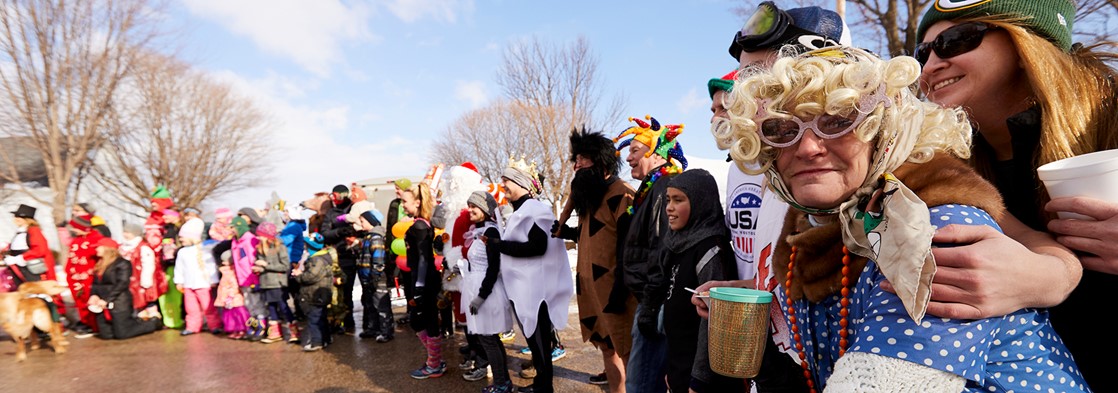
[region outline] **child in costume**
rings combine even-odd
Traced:
[[[434,229],[430,222],[434,207],[434,199],[426,182],[411,187],[403,193],[403,209],[416,220],[405,232],[404,240],[407,247],[406,257],[413,281],[407,284],[411,287],[409,298],[411,326],[425,346],[427,357],[425,364],[410,373],[411,378],[422,379],[441,377],[447,369],[442,356],[442,337],[437,305],[437,298],[442,291],[442,278],[436,267],[433,248],[434,236]]]
[[[186,311],[186,326],[181,335],[188,335],[201,332],[203,327],[203,321],[211,329],[219,329],[219,318],[211,297],[211,288],[219,283],[217,268],[210,253],[205,251],[202,246],[201,241],[204,224],[201,219],[196,218],[186,222],[179,231],[179,241],[183,246],[178,250],[175,262],[175,271],[174,282],[178,290],[183,293],[183,300]]]
[[[131,255],[133,270],[130,283],[130,290],[133,295],[133,306],[135,310],[139,310],[138,315],[141,319],[156,318],[161,318],[158,308],[158,298],[167,291],[167,278],[158,261],[162,237],[158,230],[146,230],[141,241]]]
[[[311,255],[303,262],[297,265],[292,271],[292,279],[300,283],[299,301],[307,319],[307,325],[303,350],[307,352],[321,350],[328,342],[329,338],[325,312],[331,302],[334,278],[330,267],[334,264],[333,258],[323,244],[324,240],[320,234],[313,233],[304,238],[304,242]]]
[[[467,324],[468,336],[474,336],[484,354],[481,358],[485,363],[478,363],[474,370],[462,376],[468,380],[479,380],[485,378],[487,368],[492,371],[494,383],[486,388],[482,392],[511,392],[513,387],[509,375],[504,347],[498,335],[512,329],[512,313],[508,306],[508,297],[500,280],[501,256],[497,250],[487,246],[501,241],[497,218],[499,214],[496,200],[485,191],[475,191],[468,199],[469,220],[474,224],[465,235],[470,243],[464,249],[467,258],[460,262],[463,279],[462,294],[463,308],[467,309]]]
[[[259,275],[259,295],[267,310],[267,336],[260,341],[264,343],[273,343],[284,339],[284,335],[291,337],[290,325],[294,320],[288,320],[283,305],[284,299],[283,294],[287,284],[287,279],[290,263],[287,250],[277,238],[276,225],[270,222],[264,222],[257,227],[256,234],[260,241],[257,246],[257,257],[253,271]]]
[[[354,245],[359,249],[354,253],[358,255],[357,265],[358,269],[357,276],[361,283],[362,289],[361,303],[364,307],[361,338],[375,338],[378,343],[385,343],[394,339],[394,322],[385,270],[386,264],[385,229],[382,224],[383,217],[368,200],[355,203],[346,220],[352,223],[362,236]]]
[[[226,251],[221,254],[220,280],[214,306],[221,308],[222,324],[230,339],[241,339],[245,337],[246,323],[250,317],[248,311],[244,306],[244,298],[240,291],[232,264],[230,251]]]
[[[256,291],[259,281],[259,276],[252,271],[254,265],[257,258],[257,247],[259,240],[250,229],[250,224],[244,217],[238,216],[233,219],[232,223],[236,236],[231,245],[232,258],[235,274],[242,293],[245,299],[245,305],[251,315],[248,321],[248,340],[257,341],[263,339],[264,328],[261,324],[267,310],[261,299],[260,293]]]

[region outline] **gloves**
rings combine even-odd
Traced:
[[[479,309],[482,305],[486,299],[478,296],[471,301],[469,305],[469,310],[472,315],[477,315]]]
[[[642,308],[640,313],[638,315],[637,322],[639,331],[646,337],[656,337],[660,335],[658,328],[658,308]]]
[[[571,227],[565,224],[561,224],[556,220],[553,224],[551,230],[552,237],[573,241],[577,240],[578,234],[577,228]]]
[[[22,256],[4,256],[4,264],[11,266],[26,266],[26,262]]]
[[[411,302],[413,307],[421,307],[423,303],[423,298],[422,294],[418,293],[412,297],[412,302]],[[416,288],[416,292],[422,292],[422,288]]]

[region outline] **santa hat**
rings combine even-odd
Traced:
[[[475,165],[471,162],[467,161],[462,163],[461,166],[469,169],[477,173],[479,173],[479,172]]]

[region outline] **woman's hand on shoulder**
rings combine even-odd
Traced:
[[[1086,269],[1112,274],[1118,274],[1118,202],[1110,202],[1086,197],[1055,198],[1044,207],[1048,212],[1069,212],[1093,218],[1095,220],[1071,219],[1058,219],[1048,222],[1048,229],[1055,234],[1058,242],[1074,250],[1092,255],[1081,255],[1080,260]]]
[[[1051,282],[1029,276],[1039,271],[1051,271],[1051,269],[1032,269],[1033,263],[1053,263],[1052,256],[1037,254],[991,226],[949,225],[938,230],[932,239],[933,243],[959,245],[952,247],[933,247],[932,251],[937,268],[931,287],[931,298],[927,310],[928,314],[940,317],[958,319],[979,319],[1009,314],[1022,308],[1034,306],[1036,292],[1044,291],[1051,287]],[[881,288],[889,292],[896,293],[890,282],[882,281]]]

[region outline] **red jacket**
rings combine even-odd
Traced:
[[[41,228],[37,226],[28,226],[27,233],[28,250],[20,255],[26,260],[43,259],[47,268],[46,272],[40,275],[40,280],[56,280],[55,263],[54,255],[50,249],[46,239],[43,234]],[[14,268],[12,272],[17,272]]]

